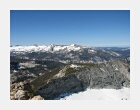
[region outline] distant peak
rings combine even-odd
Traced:
[[[38,45],[36,44],[32,45],[38,47]]]
[[[69,46],[78,46],[76,44],[72,44]]]

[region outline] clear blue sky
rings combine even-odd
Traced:
[[[128,10],[29,10],[11,10],[10,13],[10,35],[11,45],[31,45],[36,44],[41,45],[58,44],[67,45],[75,43],[73,44],[79,44],[79,45],[100,47],[105,46],[103,47],[116,46],[129,46],[130,44],[130,11]]]

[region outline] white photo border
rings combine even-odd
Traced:
[[[38,110],[40,109],[45,110],[57,110],[55,109],[62,110],[75,110],[81,109],[79,110],[91,109],[91,110],[95,109],[100,110],[105,109],[109,110],[116,109],[116,110],[123,109],[135,109],[134,107],[140,108],[138,103],[140,96],[140,85],[139,87],[140,82],[139,77],[140,79],[140,71],[139,67],[140,63],[140,60],[138,60],[140,55],[140,48],[139,50],[140,44],[139,30],[138,28],[140,24],[139,19],[140,21],[139,6],[140,6],[138,0],[105,0],[52,0],[2,0],[0,6],[0,30],[1,28],[0,37],[0,53],[1,51],[0,58],[0,72],[1,70],[0,77],[0,96],[1,104],[0,109],[4,109],[9,110],[9,109],[20,110],[33,110],[31,109]],[[130,10],[130,75],[130,88],[131,92],[130,96],[130,100],[124,101],[79,101],[81,100],[73,101],[56,101],[58,100],[50,101],[46,100],[42,101],[34,100],[35,101],[27,100],[17,100],[19,101],[14,100],[14,101],[10,100],[10,10]]]

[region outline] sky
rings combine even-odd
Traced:
[[[10,13],[10,45],[32,45],[36,44],[39,45],[47,45],[51,44],[64,45],[76,44],[85,46],[102,47],[126,47],[130,46],[130,11],[128,10],[11,10]]]

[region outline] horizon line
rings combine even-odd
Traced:
[[[80,46],[93,47],[130,47],[130,45],[124,45],[114,46],[116,45],[112,46],[114,45],[110,46],[105,45],[107,46],[96,46],[86,45],[82,45],[73,43],[71,44],[38,44],[24,45],[20,44],[10,45],[10,47],[13,46],[36,46],[34,45],[39,46],[43,46],[54,45],[58,46],[56,45],[64,45],[65,46],[74,44]]]

